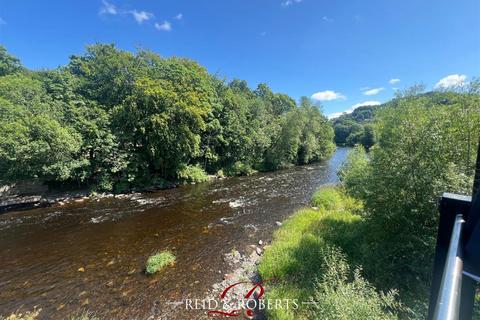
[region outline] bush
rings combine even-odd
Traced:
[[[340,319],[359,320],[370,319],[375,320],[397,319],[396,311],[403,309],[401,305],[397,300],[397,291],[390,291],[386,294],[378,293],[374,287],[361,275],[361,269],[357,268],[352,272],[351,268],[347,262],[346,258],[338,249],[332,248],[330,254],[324,256],[325,273],[317,280],[314,298],[315,306],[311,311],[310,316],[311,319]]]
[[[341,165],[339,172],[339,177],[342,184],[351,196],[360,199],[364,198],[366,194],[367,181],[369,174],[368,175],[369,165],[369,161],[366,153],[364,147],[357,145],[353,150],[349,151],[346,161]]]
[[[351,153],[340,174],[343,184],[349,195],[360,198],[364,203],[364,213],[366,224],[365,241],[369,245],[364,248],[362,264],[368,277],[375,286],[381,289],[398,288],[402,300],[422,318],[426,310],[438,223],[438,200],[443,192],[470,194],[475,162],[475,152],[480,131],[480,114],[479,95],[458,95],[448,92],[448,105],[436,102],[428,95],[410,96],[395,100],[388,106],[378,111],[375,127],[378,131],[378,142],[372,149],[367,158],[365,152],[359,148]]]
[[[176,257],[171,253],[167,251],[163,251],[155,254],[149,257],[146,264],[146,268],[145,270],[146,274],[150,275],[155,273],[159,271],[165,267],[170,265],[171,266],[175,263]]]
[[[256,172],[250,165],[239,161],[237,161],[232,165],[226,168],[225,167],[224,173],[228,176],[247,176],[252,174]]]
[[[188,165],[187,165],[180,168],[177,174],[178,178],[183,182],[190,183],[197,183],[204,182],[209,180],[209,178],[207,174],[203,169],[198,166]]]

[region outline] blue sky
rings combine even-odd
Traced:
[[[268,83],[273,90],[286,93],[295,98],[302,96],[314,97],[321,102],[325,113],[330,114],[347,110],[366,101],[383,102],[391,98],[395,88],[404,88],[418,82],[424,82],[429,89],[466,82],[474,76],[480,76],[480,1],[476,0],[360,0],[338,1],[316,0],[148,0],[20,1],[4,1],[0,2],[0,43],[30,68],[53,68],[67,63],[70,55],[83,53],[85,45],[100,42],[114,43],[120,48],[133,51],[137,48],[148,48],[166,57],[175,55],[195,59],[211,71],[229,79],[235,78],[246,79],[253,88],[262,81]]]

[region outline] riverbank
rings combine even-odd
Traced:
[[[347,149],[338,148],[334,156],[325,162],[278,171],[224,179],[215,179],[208,183],[201,183],[148,193],[137,194],[129,198],[110,197],[97,200],[90,199],[18,212],[13,211],[0,215],[0,260],[5,262],[0,270],[1,285],[0,308],[4,316],[17,311],[32,311],[35,305],[42,309],[39,319],[67,319],[71,315],[87,309],[102,319],[158,318],[175,319],[203,319],[203,310],[194,311],[166,303],[191,298],[205,299],[214,288],[221,289],[225,280],[252,255],[260,257],[279,224],[296,210],[308,204],[310,197],[320,185],[338,182],[337,172],[347,153]],[[176,256],[176,264],[148,278],[143,270],[149,255],[167,250]],[[231,266],[228,258],[235,249],[245,258]],[[260,256],[252,245],[261,249]]]
[[[41,207],[46,207],[55,204],[62,206],[69,203],[74,202],[80,203],[86,200],[98,201],[102,199],[108,198],[129,199],[138,196],[143,193],[149,193],[176,188],[181,185],[190,184],[196,184],[196,182],[166,182],[166,181],[159,185],[152,185],[141,188],[133,188],[126,192],[115,193],[107,192],[96,192],[89,189],[71,190],[60,191],[56,190],[37,194],[0,196],[0,214],[13,210],[24,210]],[[222,179],[226,177],[224,177],[209,175],[207,180]]]
[[[106,198],[111,198],[128,199],[142,193],[148,193],[175,188],[181,185],[192,185],[217,179],[224,179],[239,176],[249,176],[253,174],[259,173],[259,171],[251,170],[237,170],[231,175],[224,175],[223,172],[219,175],[208,175],[206,174],[199,176],[198,173],[186,175],[184,180],[173,182],[162,180],[160,184],[155,184],[142,187],[132,188],[125,192],[111,193],[113,192],[97,192],[87,188],[76,190],[68,190],[62,191],[56,190],[39,193],[28,194],[22,195],[16,194],[4,196],[0,195],[0,214],[13,210],[26,210],[34,208],[45,207],[55,204],[64,205],[71,202],[82,202],[87,199],[96,201]],[[269,172],[283,170],[294,167],[294,165],[276,170],[268,171]],[[304,166],[315,165],[315,163],[302,165]]]
[[[261,278],[275,280],[266,284],[266,300],[289,299],[298,301],[298,308],[275,308],[267,311],[269,319],[310,319],[314,318],[327,319],[395,319],[398,305],[395,294],[391,292],[385,294],[377,291],[362,275],[361,268],[358,264],[362,235],[362,218],[358,213],[362,205],[344,194],[338,187],[324,187],[316,192],[312,198],[312,207],[299,210],[286,220],[273,236],[272,245],[266,249],[258,267]]]

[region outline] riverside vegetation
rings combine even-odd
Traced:
[[[140,51],[135,54],[118,49],[113,45],[97,44],[88,47],[85,54],[71,56],[69,64],[54,70],[32,71],[22,66],[19,60],[0,48],[0,179],[4,183],[36,179],[54,186],[85,186],[97,191],[123,192],[138,187],[167,185],[173,181],[200,182],[208,178],[207,174],[230,175],[248,174],[256,170],[268,171],[296,164],[305,164],[327,158],[334,150],[332,126],[315,105],[307,98],[302,98],[299,104],[285,94],[273,93],[266,84],[261,84],[252,91],[244,80],[235,80],[228,82],[212,74],[194,61],[177,57],[163,58],[150,51]]]
[[[274,235],[272,246],[266,250],[258,270],[264,279],[274,278],[278,280],[267,288],[267,296],[273,299],[298,299],[302,301],[314,301],[315,305],[302,306],[295,314],[286,310],[268,310],[270,319],[425,319],[426,315],[438,220],[437,202],[443,191],[470,195],[474,176],[476,152],[480,135],[480,86],[478,81],[473,81],[459,92],[440,92],[433,94],[420,94],[417,87],[399,94],[397,98],[377,110],[371,123],[378,141],[367,154],[362,146],[357,146],[350,154],[340,172],[341,185],[337,188],[322,189],[313,195],[312,204],[315,208],[302,209],[289,218]]]
[[[213,75],[191,60],[176,58],[165,59],[147,50],[132,54],[109,45],[100,44],[88,47],[84,55],[72,57],[67,65],[56,70],[30,71],[1,47],[0,57],[0,182],[37,179],[53,184],[89,186],[97,190],[125,191],[137,186],[158,185],[177,180],[193,182],[206,180],[208,174],[228,175],[247,174],[257,170],[272,170],[295,164],[303,164],[327,158],[334,148],[332,125],[308,99],[304,98],[298,104],[286,95],[274,93],[263,83],[253,91],[241,80],[225,81]],[[368,132],[368,153],[360,145],[354,149],[340,172],[341,186],[320,191],[313,196],[311,208],[302,209],[285,222],[275,234],[272,246],[266,249],[258,270],[264,279],[275,278],[276,283],[267,283],[267,297],[313,302],[292,314],[287,310],[269,310],[270,319],[421,319],[425,317],[438,218],[437,203],[442,191],[470,194],[478,139],[480,135],[480,86],[478,81],[473,81],[457,92],[422,93],[417,86],[399,94],[390,102],[376,108],[364,134]]]

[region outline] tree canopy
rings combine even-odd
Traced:
[[[290,165],[308,163],[325,159],[334,150],[332,126],[316,107],[306,99],[300,106],[287,95],[273,92],[264,82],[252,91],[245,81],[236,79],[228,82],[208,73],[206,69],[194,61],[176,57],[164,58],[150,51],[128,52],[109,44],[95,44],[88,47],[83,55],[73,55],[67,65],[54,70],[31,71],[25,68],[1,46],[0,51],[0,151],[0,181],[6,182],[37,178],[47,182],[65,182],[95,186],[98,190],[112,190],[121,191],[135,186],[179,179],[189,180],[188,172],[203,177],[199,170],[212,174],[222,171],[226,174],[243,174],[258,170],[273,170]]]

